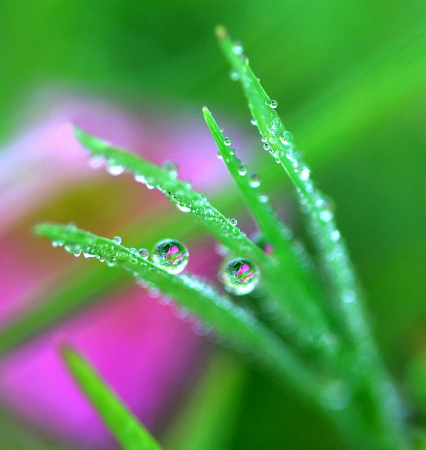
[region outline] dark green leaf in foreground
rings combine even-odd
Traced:
[[[82,356],[69,346],[62,347],[62,356],[72,376],[101,417],[103,421],[122,447],[124,450],[162,450],[159,445],[138,420],[117,397],[105,383],[94,369]]]

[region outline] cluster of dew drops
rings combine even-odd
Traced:
[[[224,284],[226,290],[236,295],[245,295],[251,292],[258,284],[260,280],[260,274],[255,264],[244,258],[235,258],[226,262],[222,265],[219,278]],[[124,251],[121,247],[122,237],[116,236],[111,240],[116,245],[97,243],[95,246],[92,241],[88,245],[84,246],[74,243],[68,243],[64,245],[64,242],[56,240],[51,243],[53,247],[64,246],[65,250],[78,258],[81,254],[86,258],[90,258],[94,257],[102,262],[106,261],[108,266],[112,267],[117,266],[118,261],[124,261],[129,259],[128,251]],[[164,239],[156,244],[151,254],[151,259],[154,264],[170,273],[179,274],[186,268],[189,260],[189,253],[187,247],[182,243],[176,240],[170,239]],[[148,250],[144,248],[130,248],[130,261],[133,263],[138,263],[138,256],[146,260],[150,257]],[[160,296],[160,292],[152,286],[149,286],[151,296],[156,297]],[[66,227],[70,231],[75,230],[75,225],[71,223]],[[137,272],[133,274],[137,277]]]
[[[181,182],[176,179],[178,175],[178,167],[176,163],[172,161],[165,161],[162,166],[168,174],[168,179],[162,177],[161,180],[156,176],[148,176],[135,172],[134,177],[136,182],[144,184],[149,189],[157,189],[167,197],[181,212],[191,212],[200,220],[211,224],[221,229],[222,234],[227,235],[232,235],[237,238],[243,239],[247,236],[237,225],[237,220],[233,218],[227,218],[223,216],[210,205],[205,194],[201,193],[196,193],[191,190],[191,180]],[[93,155],[90,159],[89,164],[92,168],[97,169],[105,166],[108,173],[114,176],[120,175],[126,171],[125,167],[117,162],[113,157],[109,158],[99,155]],[[264,195],[260,195],[260,201],[266,201],[269,199]],[[242,165],[241,171],[247,170],[246,166]],[[252,183],[256,186],[257,180],[253,179]]]

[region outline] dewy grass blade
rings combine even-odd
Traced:
[[[319,299],[323,299],[323,293],[307,269],[303,267],[303,261],[298,256],[292,246],[291,233],[276,214],[270,202],[264,199],[264,194],[259,195],[258,189],[260,182],[257,177],[251,177],[248,172],[248,167],[237,159],[235,152],[230,146],[230,138],[225,138],[216,122],[208,109],[204,106],[203,113],[207,124],[218,147],[223,160],[236,183],[241,194],[267,242],[273,246],[273,256],[277,261],[279,266],[274,269],[279,271],[281,275],[271,276],[266,289],[271,288],[271,296],[276,291],[284,293],[277,305],[281,312],[282,317],[288,317],[290,311],[298,323],[295,333],[299,335],[299,341],[303,342],[305,337],[306,344],[327,357],[338,356],[323,344],[324,339],[320,339],[330,330],[330,322],[321,306]],[[282,282],[282,273],[286,273],[286,283]],[[274,280],[279,280],[279,286]],[[312,323],[316,324],[313,330]]]
[[[270,264],[267,256],[252,242],[246,236],[237,226],[233,226],[228,219],[210,204],[204,194],[194,191],[188,182],[181,181],[177,177],[177,172],[175,168],[160,167],[136,155],[121,149],[115,148],[102,140],[88,134],[79,128],[75,128],[76,136],[80,143],[89,150],[96,164],[106,163],[110,173],[121,173],[125,170],[132,172],[136,181],[143,183],[150,188],[157,188],[184,212],[190,212],[205,225],[221,242],[225,246],[237,255],[243,255],[260,266]]]
[[[297,390],[323,408],[321,397],[321,382],[298,359],[288,347],[244,309],[236,305],[226,296],[220,294],[217,290],[200,279],[189,275],[177,276],[158,267],[138,254],[112,241],[72,227],[47,223],[35,226],[36,234],[47,237],[56,245],[63,245],[68,252],[75,254],[83,253],[87,256],[92,256],[112,266],[123,268],[138,279],[141,284],[151,289],[158,289],[162,294],[172,298],[182,307],[195,314],[207,325],[214,328],[221,337],[239,349],[250,353],[261,361],[267,362],[279,377],[290,381]]]
[[[219,28],[217,32],[222,48],[233,69],[237,71],[249,104],[250,111],[256,123],[265,145],[267,145],[271,154],[286,171],[297,190],[302,208],[309,219],[311,228],[315,236],[317,245],[323,265],[333,288],[333,292],[346,323],[359,344],[361,335],[364,343],[369,340],[369,328],[362,315],[358,299],[358,289],[348,255],[334,222],[332,207],[330,203],[314,186],[310,178],[310,172],[304,163],[300,153],[295,147],[292,135],[286,130],[275,109],[277,105],[275,101],[270,99],[264,90],[248,64],[248,60],[240,50],[236,51],[236,47],[227,35],[225,29]],[[370,350],[370,343],[366,346]]]
[[[269,257],[242,232],[217,210],[211,206],[203,194],[194,191],[189,184],[178,179],[176,168],[172,169],[155,165],[132,153],[116,148],[101,140],[88,134],[81,129],[75,128],[76,135],[81,144],[89,150],[95,165],[106,163],[110,173],[117,174],[127,170],[133,173],[136,181],[142,182],[150,188],[157,188],[183,211],[192,213],[228,248],[237,256],[241,256],[255,263],[259,268],[268,290],[274,293],[274,297],[282,297],[281,276],[277,275],[277,268]],[[313,306],[310,311],[316,316],[308,315],[309,319],[315,320],[318,326],[314,329],[310,326],[304,328],[305,333],[300,333],[303,342],[318,342],[319,338],[329,328],[324,317],[320,317],[317,313],[317,308]],[[303,296],[303,286],[295,297],[295,306],[304,309],[304,303],[297,301],[299,296]],[[294,320],[286,313],[284,329],[286,333],[289,327],[289,322]]]
[[[69,371],[76,382],[95,408],[108,428],[120,444],[124,450],[161,450],[161,447],[137,419],[117,397],[101,378],[95,370],[79,353],[69,346],[62,346],[62,355]]]
[[[360,371],[369,384],[377,403],[377,408],[382,419],[391,429],[400,430],[401,420],[399,416],[401,409],[392,389],[386,389],[390,384],[388,377],[378,357],[368,324],[365,319],[356,277],[345,246],[335,225],[332,205],[328,199],[315,187],[310,178],[310,171],[304,163],[299,150],[295,146],[291,133],[286,130],[276,111],[277,103],[268,96],[250,67],[248,58],[244,55],[241,45],[234,44],[223,27],[217,27],[216,32],[221,47],[242,85],[252,115],[262,137],[262,142],[268,146],[269,151],[277,163],[281,164],[296,188],[302,210],[306,213],[319,255],[330,288],[330,294],[342,320],[344,327],[348,329],[358,353]]]

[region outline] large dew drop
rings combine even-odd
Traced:
[[[155,245],[152,255],[153,263],[170,272],[177,274],[183,271],[188,263],[189,254],[185,245],[175,240],[165,239]]]
[[[221,272],[221,278],[225,285],[225,288],[230,292],[236,295],[245,295],[251,292],[258,284],[260,279],[260,275],[257,268],[253,263],[246,259],[240,258],[235,258],[223,265]]]

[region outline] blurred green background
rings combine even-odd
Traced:
[[[90,93],[133,107],[144,106],[172,115],[175,107],[198,114],[204,104],[254,137],[249,159],[257,159],[266,189],[273,189],[275,202],[290,193],[289,184],[275,165],[263,154],[257,133],[250,127],[248,110],[240,87],[229,80],[229,69],[216,44],[213,31],[216,24],[223,23],[233,37],[241,40],[254,70],[261,79],[266,90],[279,104],[278,111],[302,149],[320,187],[335,200],[337,221],[346,239],[366,291],[374,330],[389,367],[401,381],[413,358],[419,358],[426,343],[426,231],[425,224],[426,133],[426,1],[362,0],[349,2],[342,0],[223,1],[201,2],[192,0],[155,2],[107,0],[101,2],[2,0],[0,6],[0,140],[6,142],[17,132],[28,113],[25,108],[29,96],[38,89],[59,86]],[[310,410],[289,394],[284,394],[262,373],[250,370],[245,376],[245,389],[233,400],[238,413],[230,433],[228,449],[292,448],[338,449],[341,444],[318,418],[309,419]],[[415,421],[422,422],[422,416],[415,412]]]

